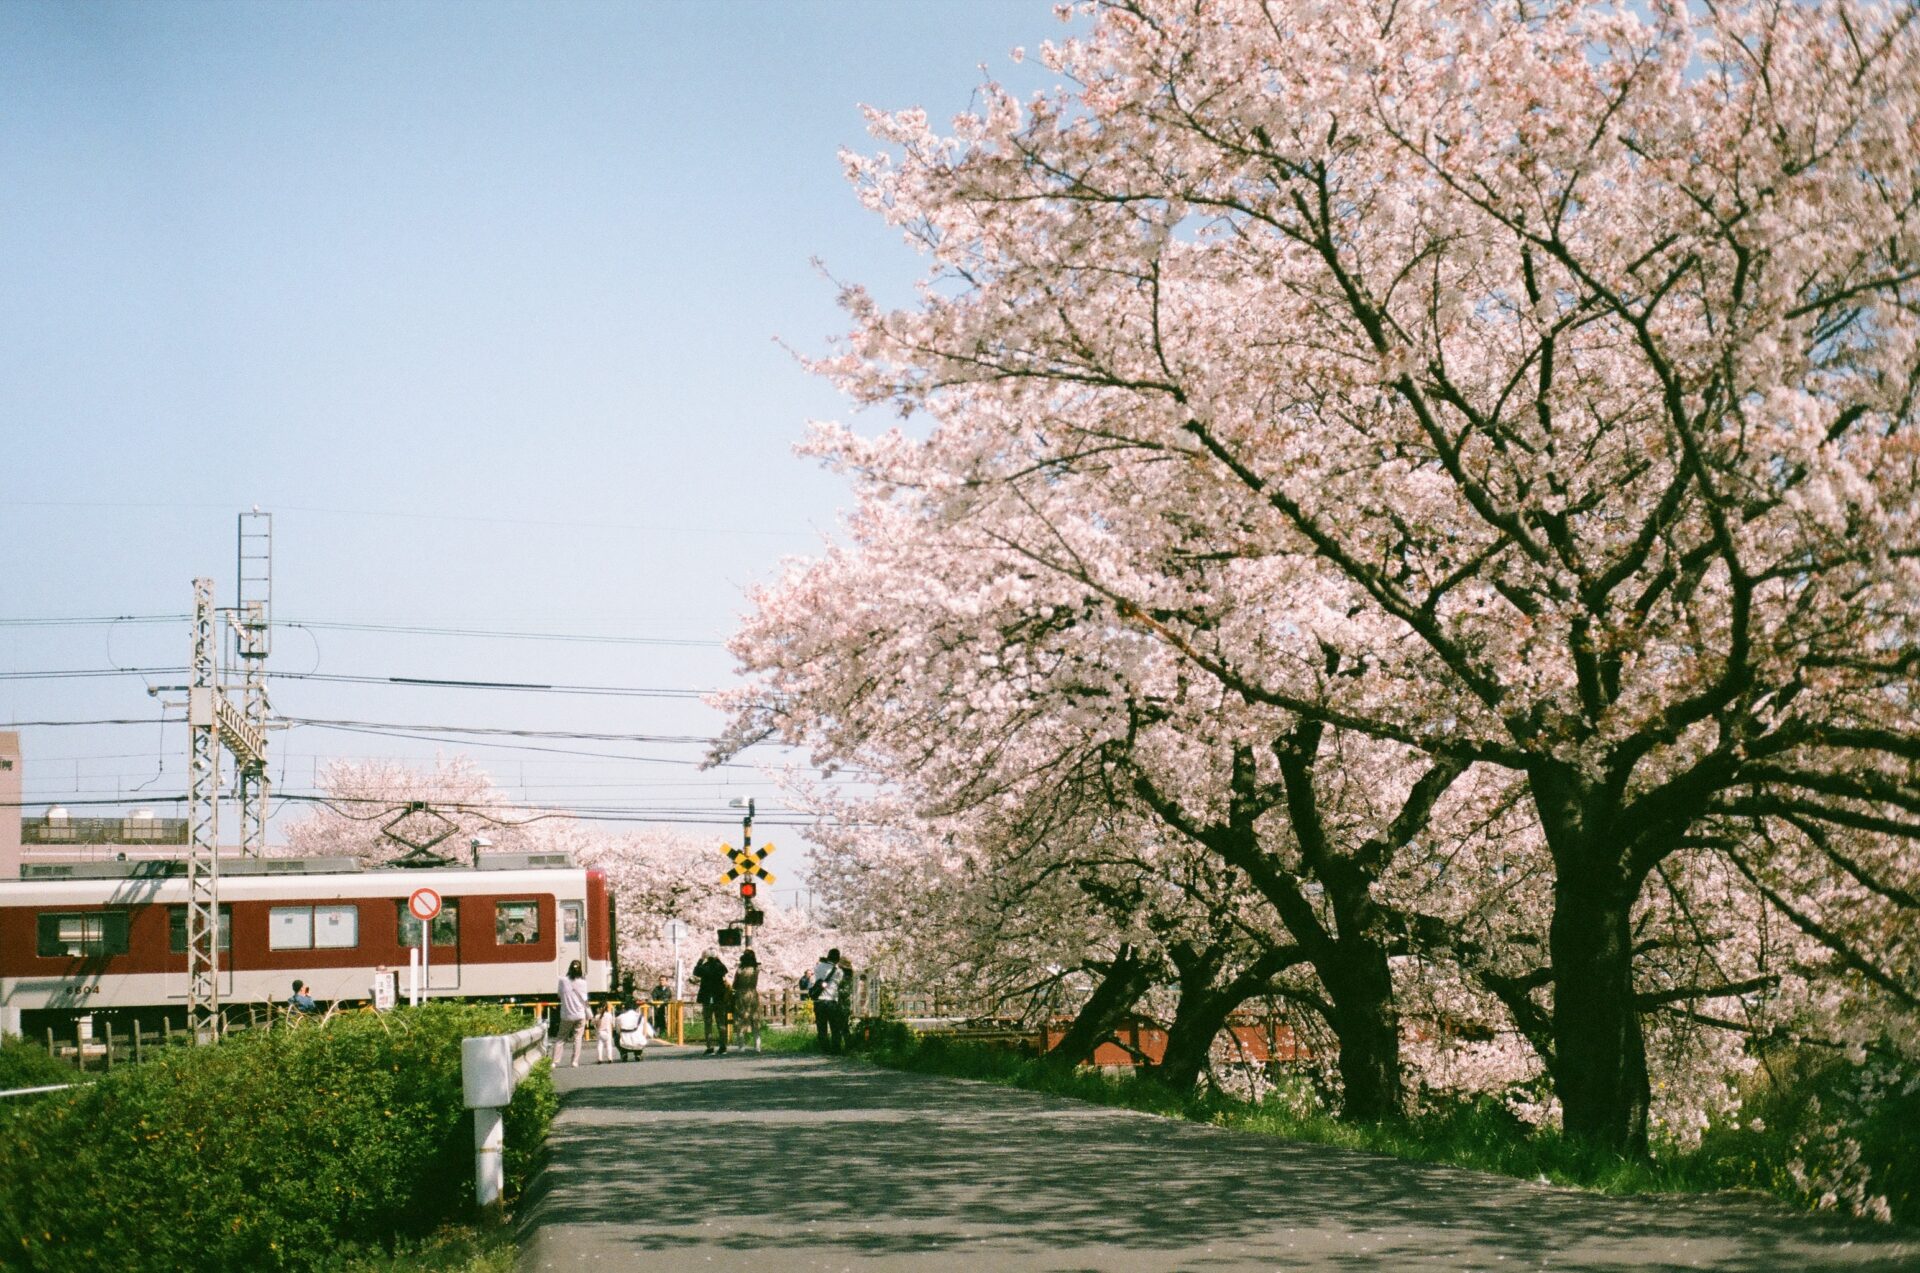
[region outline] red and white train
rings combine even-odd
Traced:
[[[408,913],[408,897],[420,888],[432,888],[443,898],[441,914],[431,922],[427,996],[504,1002],[549,1001],[569,961],[580,960],[594,994],[607,994],[617,986],[613,900],[602,871],[581,868],[559,853],[481,855],[474,865],[408,869],[363,867],[350,858],[221,859],[218,998],[236,1009],[286,1001],[296,978],[322,1003],[366,1001],[379,971],[395,972],[403,996],[421,924]],[[163,1018],[183,1024],[188,985],[185,935],[187,888],[183,862],[149,861],[29,865],[19,880],[0,880],[0,1030],[30,1034],[92,1015],[157,1026]]]

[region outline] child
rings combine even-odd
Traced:
[[[598,1062],[611,1062],[618,1059],[615,1044],[615,1016],[612,1000],[605,1003],[596,1023],[596,1058]]]

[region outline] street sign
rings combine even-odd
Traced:
[[[415,890],[408,899],[408,909],[415,918],[424,922],[435,918],[441,910],[441,896],[433,889],[424,887]]]

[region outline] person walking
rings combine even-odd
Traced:
[[[840,951],[835,947],[817,963],[810,974],[811,982],[808,992],[814,1003],[816,1031],[820,1048],[824,1052],[834,1051],[833,1024],[841,989]]]
[[[743,1051],[750,1033],[754,1052],[760,1052],[762,1024],[760,996],[757,985],[759,970],[757,956],[753,950],[747,949],[742,953],[732,986],[735,1037],[740,1043]]]
[[[717,1053],[723,1055],[728,1052],[728,1016],[731,1006],[726,965],[719,959],[717,949],[710,947],[692,971],[698,984],[697,1001],[702,1009],[705,1051],[708,1056]]]
[[[831,1018],[830,1026],[835,1051],[844,1053],[848,1047],[849,1026],[854,988],[854,970],[849,958],[842,956],[837,960],[838,969],[837,994]]]
[[[559,999],[557,1025],[554,1033],[553,1061],[556,1066],[565,1043],[570,1036],[573,1043],[572,1067],[578,1067],[584,1038],[588,1013],[588,987],[580,961],[574,959],[559,981],[557,994]]]
[[[615,1044],[615,1022],[614,1001],[610,999],[603,1004],[601,1013],[597,1020],[595,1029],[596,1043],[596,1062],[601,1063],[618,1060]]]

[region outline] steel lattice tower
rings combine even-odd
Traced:
[[[188,971],[188,1029],[197,1042],[217,1038],[219,1023],[218,964],[218,840],[219,746],[217,736],[217,705],[222,696],[216,682],[216,647],[212,580],[202,577],[193,581],[194,603],[188,713],[190,740],[188,775],[188,822],[186,943]]]

